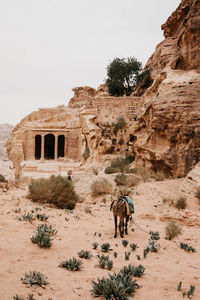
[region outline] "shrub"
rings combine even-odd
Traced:
[[[65,268],[71,271],[78,271],[82,269],[82,265],[83,265],[81,261],[80,260],[73,257],[74,258],[61,262],[62,263],[58,266],[64,268]]]
[[[127,176],[126,183],[126,184],[128,187],[132,187],[138,185],[141,180],[140,178],[136,176],[130,175],[131,176]]]
[[[95,242],[92,244],[93,248],[93,249],[97,249],[97,248],[99,244],[96,242]]]
[[[120,271],[120,273],[124,276],[129,276],[140,277],[144,274],[145,268],[145,267],[141,265],[141,264],[137,267],[134,266],[129,264],[128,266],[124,266]]]
[[[112,184],[106,179],[102,178],[98,180],[96,180],[94,181],[91,186],[92,195],[93,197],[98,196],[104,194],[110,194],[112,191]]]
[[[195,253],[196,251],[192,246],[188,246],[190,245],[184,243],[180,243],[181,250],[182,249],[183,249],[188,252],[192,252]]]
[[[107,256],[103,254],[101,255],[97,255],[98,261],[98,266],[103,269],[108,268],[106,269],[111,270],[113,266],[113,261],[109,260],[109,256],[107,254]]]
[[[5,179],[4,175],[0,174],[0,182],[5,183],[9,182]]]
[[[159,244],[155,244],[157,243],[153,240],[149,240],[148,245],[144,250],[143,254],[144,258],[146,258],[148,253],[151,252],[158,252],[158,251],[160,247],[160,246]]]
[[[130,276],[124,276],[120,273],[114,273],[113,275],[109,274],[109,278],[96,279],[98,280],[96,281],[98,282],[92,281],[92,288],[91,292],[94,297],[101,297],[106,299],[125,300],[133,296],[135,291],[139,286],[136,281],[135,279],[134,282]]]
[[[141,177],[145,182],[149,180],[149,176],[150,177],[148,172],[143,168],[139,167],[141,168],[138,167],[138,168],[131,169],[132,173],[133,173]]]
[[[196,192],[195,196],[200,200],[200,187],[199,187]]]
[[[51,240],[50,235],[44,232],[40,231],[41,232],[36,232],[35,235],[34,234],[31,238],[31,241],[39,246],[39,247],[44,248],[50,248],[51,246]]]
[[[43,289],[47,283],[48,285],[47,277],[42,274],[42,273],[35,271],[30,271],[30,272],[25,274],[25,276],[21,278],[22,282],[28,287],[32,286],[34,287],[38,286],[37,285],[42,287]]]
[[[111,161],[111,167],[114,168],[119,169],[122,173],[127,165],[127,162],[125,158],[121,157],[119,157],[115,158],[115,159]]]
[[[91,252],[86,250],[80,250],[82,251],[78,252],[78,256],[81,258],[90,259],[92,256]]]
[[[103,252],[108,252],[110,249],[110,244],[108,243],[103,243],[101,246],[102,253]]]
[[[181,209],[185,209],[187,205],[187,197],[183,196],[181,196],[176,202],[175,208],[176,207],[179,211]]]
[[[97,176],[99,172],[97,168],[93,167],[92,170],[95,176],[96,175]]]
[[[115,258],[117,258],[118,253],[116,251],[113,253]]]
[[[169,178],[169,175],[165,173],[162,171],[158,171],[154,173],[152,177],[157,181],[163,181],[168,178]]]
[[[120,174],[116,175],[116,176],[114,180],[116,182],[117,186],[126,186],[127,184],[127,175],[126,175],[122,173],[123,174]]]
[[[120,169],[115,167],[109,166],[107,167],[106,167],[104,172],[107,174],[118,173],[120,172]]]
[[[125,248],[127,246],[129,242],[126,240],[122,240],[122,244]]]
[[[122,116],[120,116],[117,121],[117,123],[114,123],[113,126],[114,127],[113,130],[114,134],[116,135],[118,131],[119,130],[125,128],[127,123],[126,122],[125,118]]]
[[[33,202],[48,203],[54,204],[56,207],[61,208],[70,209],[74,209],[75,206],[78,199],[78,197],[74,190],[74,186],[72,182],[65,177],[52,175],[49,179],[42,179],[32,180],[30,185],[29,186],[29,197]]]
[[[130,247],[132,251],[134,251],[138,248],[137,244],[133,243],[129,245],[131,246]]]
[[[176,221],[172,221],[170,222],[169,222],[165,229],[166,235],[166,239],[171,240],[178,236],[180,234],[181,234],[182,231],[179,225],[174,222]]]

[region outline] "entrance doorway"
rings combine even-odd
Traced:
[[[54,159],[55,155],[55,136],[52,134],[47,134],[46,136],[45,134],[44,147],[44,158],[47,159]]]
[[[41,135],[36,135],[35,138],[35,159],[40,159],[41,157]]]
[[[64,135],[59,135],[58,138],[58,158],[60,157],[64,157],[64,151],[65,143],[65,139]]]

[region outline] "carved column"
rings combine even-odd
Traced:
[[[42,134],[44,135],[41,135],[41,160],[44,161],[44,142],[45,144],[44,137],[46,135]]]
[[[57,160],[58,156],[58,136],[59,135],[55,134],[55,139],[54,152],[54,159]]]

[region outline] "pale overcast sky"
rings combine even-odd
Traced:
[[[98,87],[106,77],[106,67],[109,61],[116,57],[134,56],[145,64],[159,42],[163,40],[163,34],[160,27],[181,2],[178,0],[74,0],[0,0],[0,123],[10,123],[15,125],[25,116],[40,107],[51,107],[63,104],[67,105],[68,101],[73,95],[71,88],[78,86],[86,86]]]

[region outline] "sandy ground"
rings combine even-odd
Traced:
[[[103,176],[113,181],[113,175],[103,175],[103,170],[97,177],[90,170],[73,173],[73,180],[80,195],[84,197],[85,201],[78,204],[73,212],[53,208],[33,203],[27,197],[27,187],[17,189],[13,187],[6,193],[0,192],[0,300],[10,300],[17,294],[25,298],[29,294],[33,294],[36,300],[94,299],[90,291],[92,287],[91,281],[103,276],[107,276],[108,272],[112,273],[129,264],[137,265],[142,264],[146,268],[145,275],[136,281],[142,286],[135,293],[135,299],[142,300],[168,299],[173,300],[183,299],[182,294],[176,290],[179,282],[183,280],[183,288],[188,290],[191,284],[196,287],[192,300],[200,300],[200,245],[198,240],[200,223],[200,207],[198,200],[194,197],[196,186],[194,182],[188,179],[166,180],[168,181],[140,183],[134,190],[133,195],[135,206],[134,222],[146,231],[159,231],[161,237],[159,241],[160,249],[158,253],[149,253],[146,259],[143,258],[143,251],[148,244],[149,235],[132,224],[129,225],[129,235],[124,237],[131,243],[136,243],[139,247],[135,252],[131,252],[130,260],[126,261],[124,257],[125,251],[130,250],[130,245],[124,248],[121,237],[114,238],[114,224],[112,214],[109,210],[110,202],[110,195],[100,197],[93,199],[90,194],[90,185],[94,179]],[[18,220],[19,215],[30,212],[37,207],[41,207],[40,213],[44,213],[49,216],[46,224],[52,224],[58,232],[53,241],[51,249],[43,249],[32,243],[30,238],[39,224],[43,223],[35,219],[32,223]],[[60,262],[74,256],[78,258],[77,252],[81,250],[90,250],[93,256],[90,260],[83,260],[83,270],[75,273],[58,267]],[[114,264],[112,271],[103,270],[97,267],[97,254],[101,254],[100,245],[96,251],[92,247],[92,242],[105,243],[109,242],[113,250],[108,253]],[[39,288],[28,288],[22,283],[21,278],[26,272],[38,270],[48,277],[49,283],[45,289]],[[165,228],[168,221],[174,219],[182,228],[182,234],[173,241],[165,240]],[[167,203],[163,203],[163,198],[177,199],[181,195],[187,196],[188,207],[184,210],[179,211]],[[180,242],[184,242],[194,247],[198,251],[195,253],[189,253],[181,249],[179,245]],[[118,257],[114,258],[113,251],[118,252]],[[137,259],[136,255],[141,255],[141,260]],[[91,214],[87,212],[90,208]]]

